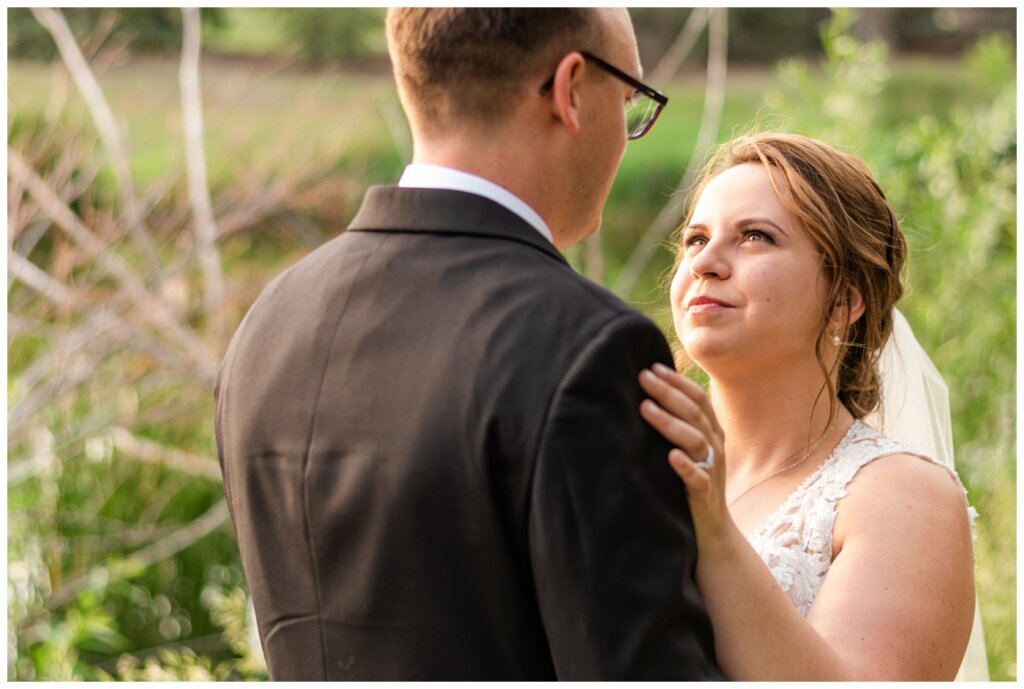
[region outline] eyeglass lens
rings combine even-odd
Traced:
[[[643,134],[649,126],[651,121],[657,113],[658,103],[644,94],[638,94],[636,98],[628,104],[626,114],[627,132],[628,138],[637,137]]]

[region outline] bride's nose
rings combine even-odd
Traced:
[[[727,279],[731,274],[731,268],[728,261],[727,250],[721,241],[711,240],[690,258],[690,274],[697,279]]]

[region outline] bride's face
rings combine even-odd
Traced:
[[[822,273],[820,253],[802,223],[781,203],[772,186],[766,169],[759,163],[745,163],[725,170],[708,183],[696,204],[690,224],[683,232],[683,258],[672,283],[670,295],[676,331],[688,356],[712,375],[747,368],[784,365],[791,361],[815,360],[815,349],[827,287]],[[786,187],[778,176],[780,190]]]

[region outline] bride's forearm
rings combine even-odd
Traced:
[[[855,680],[859,679],[845,661],[814,629],[794,606],[750,544],[730,521],[727,532],[701,543],[697,569],[697,581],[712,621],[719,667],[732,680],[762,681],[807,680]]]

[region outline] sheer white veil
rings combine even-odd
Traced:
[[[863,419],[867,425],[895,440],[914,448],[955,472],[951,418],[947,384],[915,337],[907,319],[895,308],[892,334],[881,352],[878,365],[882,388],[880,409]],[[989,681],[987,660],[979,607],[976,599],[974,623],[966,654],[957,676],[957,681]]]

